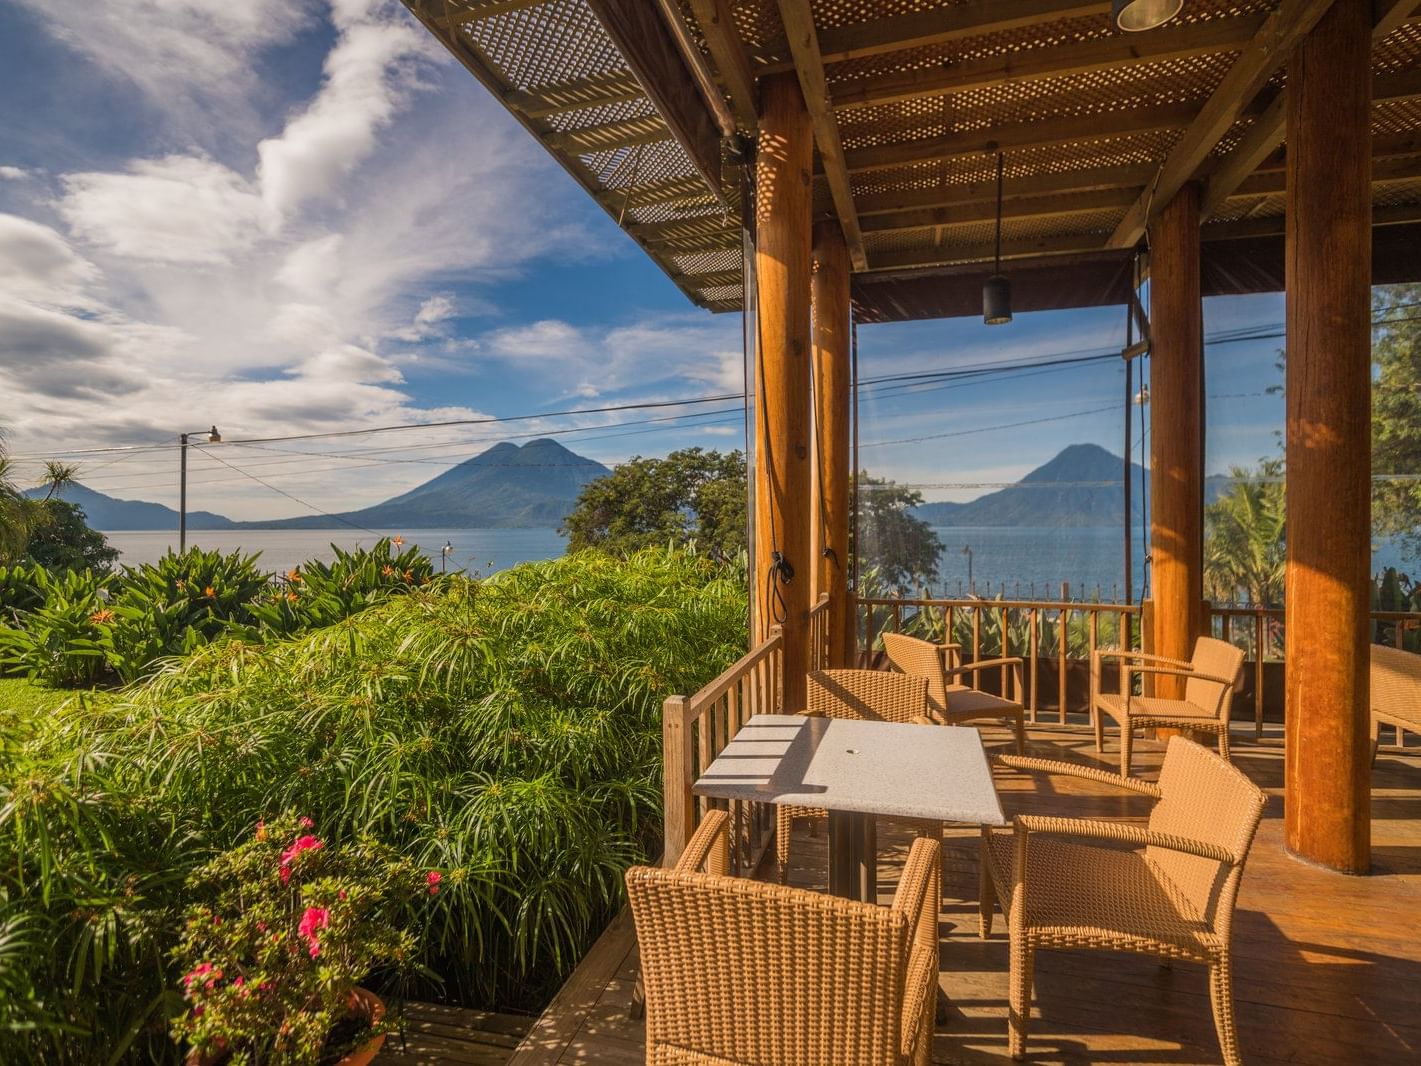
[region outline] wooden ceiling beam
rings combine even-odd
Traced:
[[[1163,207],[1198,171],[1218,143],[1270,79],[1331,6],[1332,0],[1284,0],[1272,11],[1252,41],[1246,46],[1160,167],[1158,175],[1124,217],[1112,235],[1108,246],[1128,249],[1141,239],[1156,207]]]
[[[819,35],[820,50],[825,63],[834,63],[908,49],[936,45],[978,36],[1071,18],[1108,13],[1111,6],[1108,0],[969,0],[959,5],[822,30]],[[788,50],[783,41],[766,48],[766,54],[781,56]],[[762,72],[767,73],[789,68],[785,66],[766,66]]]
[[[1079,116],[1075,115],[987,128],[937,137],[850,150],[846,154],[848,169],[855,173],[980,153],[1050,146],[1095,138],[1127,135],[1188,126],[1198,112],[1194,104],[1175,104],[1158,107],[1131,109]]]
[[[1374,156],[1372,170],[1373,185],[1410,180],[1421,179],[1421,156],[1420,155]],[[1246,178],[1232,193],[1232,197],[1247,197],[1282,194],[1286,191],[1285,171],[1281,168],[1260,170]]]
[[[1155,168],[1149,164],[1122,165],[1007,178],[1007,199],[1056,193],[1083,192],[1103,189],[1140,188],[1153,176]],[[985,178],[980,181],[955,184],[932,188],[857,195],[856,202],[862,221],[872,215],[926,208],[949,207],[972,203],[995,203],[995,178]]]
[[[634,236],[649,242],[692,240],[704,237],[722,238],[727,236],[739,240],[740,220],[718,213],[646,223],[632,223],[625,228]]]
[[[753,131],[757,125],[755,78],[745,48],[735,27],[728,0],[689,0],[692,12],[731,101],[732,110],[740,126],[747,131]]]
[[[1285,119],[1286,93],[1280,93],[1278,97],[1218,166],[1205,185],[1201,202],[1201,218],[1207,220],[1284,140],[1286,123]],[[1382,0],[1375,6],[1374,43],[1384,38],[1408,20],[1416,8],[1417,0]],[[1374,101],[1380,98],[1377,94],[1389,91],[1383,83],[1390,79],[1377,79],[1374,83]]]
[[[1003,203],[1003,218],[1008,221],[1022,218],[1061,217],[1113,208],[1124,208],[1134,201],[1139,190],[1137,186],[1115,189],[1104,189],[1005,199]],[[992,221],[996,216],[996,199],[954,205],[913,209],[870,216],[862,220],[865,232],[897,231],[938,226],[949,226]]]
[[[940,243],[930,249],[881,252],[871,255],[871,270],[893,270],[962,262],[980,262],[989,272],[994,253],[994,242],[990,240],[965,243]],[[1037,238],[1016,238],[1002,241],[1001,255],[1003,260],[1048,255],[1098,251],[1105,247],[1105,236],[1101,234],[1085,234]]]
[[[541,87],[535,91],[510,91],[503,96],[503,104],[531,118],[544,118],[567,112],[608,105],[644,98],[646,94],[631,71],[621,71]]]
[[[778,6],[801,89],[812,124],[824,172],[854,271],[867,270],[868,264],[850,183],[849,172],[825,78],[812,11],[808,0],[778,0]]]
[[[658,115],[558,133],[554,132],[546,135],[546,141],[552,148],[574,155],[581,155],[660,142],[672,139],[672,134]]]
[[[1124,34],[921,69],[906,73],[836,82],[833,87],[834,106],[841,109],[885,104],[925,96],[959,93],[1002,85],[1124,68],[1144,63],[1197,56],[1240,48],[1254,38],[1266,16],[1254,15],[1173,27],[1142,34]]]
[[[467,0],[454,0],[446,5],[443,0],[435,0],[427,6],[437,9],[445,7],[452,9],[427,16],[429,22],[446,27],[465,24],[542,5],[549,0],[488,0],[482,3],[472,3]]]
[[[1286,218],[1283,214],[1265,217],[1231,221],[1209,223],[1201,227],[1201,238],[1207,241],[1222,240],[1281,235],[1285,232]],[[1421,220],[1421,203],[1373,208],[1372,227],[1410,224]]]
[[[665,204],[716,203],[714,196],[707,190],[703,181],[696,177],[681,177],[632,186],[629,199],[625,187],[604,190],[598,194],[598,201],[619,212],[625,203],[631,209],[644,206]]]

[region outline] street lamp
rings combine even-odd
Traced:
[[[446,539],[446,543],[441,549],[441,573],[445,572],[448,558],[452,553],[454,549],[451,542]]]
[[[223,439],[214,424],[209,430],[204,432],[182,433],[180,439],[179,555],[185,551],[186,538],[187,456],[191,438],[198,438],[200,443],[218,444]]]
[[[968,589],[969,595],[975,595],[975,585],[973,577],[973,552],[970,546],[965,545],[961,550],[961,554],[967,558],[968,570]]]

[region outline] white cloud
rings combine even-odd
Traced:
[[[254,61],[268,48],[288,42],[312,22],[319,7],[311,0],[239,0],[233,3],[210,0],[101,0],[80,4],[53,3],[49,0],[17,0],[34,11],[48,31],[114,78],[136,87],[149,102],[166,112],[183,135],[199,137],[220,124],[238,128],[253,120],[251,102],[262,90]]]
[[[427,43],[419,30],[408,22],[381,18],[376,21],[349,21],[325,61],[323,86],[305,109],[289,121],[280,136],[265,139],[258,145],[260,182],[267,229],[276,230],[305,202],[331,195],[345,177],[374,149],[378,132],[404,107],[418,83],[414,59],[425,52]]]
[[[0,165],[0,179],[17,181],[26,179],[30,176],[30,172],[24,168],[10,165]]]
[[[136,161],[123,173],[81,172],[63,177],[64,194],[56,206],[73,234],[91,244],[120,256],[173,264],[216,264],[230,262],[234,256],[257,242],[260,199],[250,183],[226,166],[203,157],[169,156],[161,159]]]
[[[94,265],[75,253],[62,236],[52,228],[31,220],[8,214],[0,214],[0,290],[15,298],[22,298],[41,306],[58,307],[87,305],[85,289],[98,276]]]

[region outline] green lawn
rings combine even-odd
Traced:
[[[35,683],[25,678],[12,678],[0,677],[0,712],[17,712],[28,717],[53,709],[77,694],[76,690],[52,689]]]

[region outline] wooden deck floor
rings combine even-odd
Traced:
[[[454,1066],[502,1066],[507,1063],[536,1020],[531,1017],[487,1012],[422,1003],[406,1003],[403,1031],[390,1034],[373,1066],[434,1066],[439,1063]]]
[[[1382,753],[1373,775],[1373,877],[1349,878],[1303,864],[1285,855],[1281,819],[1282,753],[1276,746],[1237,745],[1237,763],[1271,794],[1270,804],[1245,873],[1235,925],[1236,995],[1242,1048],[1248,1064],[1421,1063],[1421,757]],[[1149,959],[1116,953],[1042,952],[1039,956],[1029,1060],[1041,1063],[1145,1063],[1172,1066],[1219,1062],[1203,968],[1181,964],[1167,971]],[[941,984],[950,1005],[934,1041],[936,1063],[1006,1062],[1007,945],[1000,917],[992,940],[977,938],[975,832],[964,830],[950,860],[942,920]],[[607,930],[515,1053],[510,1066],[550,1066],[571,1063],[643,1063],[643,1026],[627,1015],[638,962],[629,919],[625,914]],[[998,781],[1007,812],[1030,810],[1075,816],[1140,817],[1149,800],[1115,794],[1084,781],[1007,775]],[[795,836],[790,883],[822,890],[825,866],[824,836],[801,828]],[[1095,761],[1092,744],[1080,733],[1035,731],[1030,737],[1032,754]],[[881,828],[880,894],[890,897],[908,835]],[[1136,772],[1153,778],[1162,749],[1147,742],[1140,747]]]

